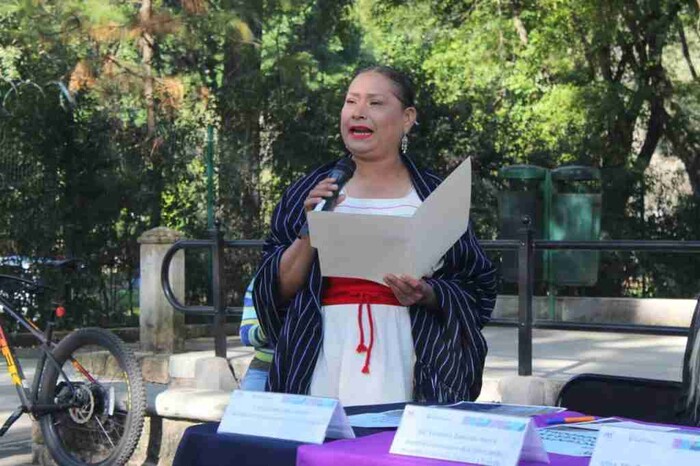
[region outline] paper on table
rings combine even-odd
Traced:
[[[554,428],[548,428],[538,429],[538,433],[547,452],[552,453],[569,456],[588,457],[592,455],[599,432],[594,430],[572,429],[570,425],[561,425]]]
[[[651,430],[664,432],[675,431],[680,430],[676,427],[657,425],[646,424],[635,422],[628,421],[624,421],[611,425],[614,427],[621,427],[631,429]]]
[[[700,462],[700,442],[697,435],[691,435],[679,432],[661,432],[645,429],[628,429],[610,425],[601,429],[597,443],[590,462],[590,466],[610,466],[619,465],[652,466],[663,465],[686,466],[697,466]]]
[[[562,412],[565,408],[546,406],[538,406],[496,403],[472,402],[461,401],[450,405],[437,405],[436,407],[448,408],[466,411],[483,412],[509,416],[526,417],[530,417],[547,414],[552,414]],[[350,425],[354,427],[373,428],[385,428],[398,427],[404,410],[402,409],[396,409],[387,411],[375,413],[366,413],[349,416]]]
[[[395,428],[399,426],[404,409],[397,409],[388,411],[376,413],[366,413],[348,416],[349,422],[352,427],[375,428]]]
[[[465,463],[493,465],[515,466],[519,460],[549,463],[548,457],[530,419],[479,412],[475,413],[446,408],[411,405],[407,405],[389,453],[395,454],[449,460]]]
[[[337,399],[278,393],[235,390],[231,395],[216,433],[230,433],[282,439],[319,444],[323,442],[325,437],[334,438],[356,438],[342,406]]]
[[[510,404],[502,403],[474,402],[463,401],[454,404],[445,406],[455,409],[470,411],[476,411],[509,416],[526,417],[531,417],[548,414],[554,414],[562,412],[567,408],[549,406],[527,405]]]
[[[327,438],[338,439],[356,438],[354,432],[349,422],[348,417],[339,400],[336,405],[327,430],[326,434]]]
[[[622,427],[636,429],[667,431],[677,430],[677,427],[662,425],[649,424],[632,421],[625,421],[621,419],[613,417],[609,417],[605,418],[600,418],[592,421],[567,424],[556,424],[549,426],[542,427],[542,429],[555,429],[559,427],[564,426],[574,429],[578,429],[599,431],[602,427],[610,425],[616,427]]]
[[[328,276],[360,278],[382,283],[385,274],[404,274],[419,278],[430,274],[441,258],[468,228],[471,193],[471,161],[469,157],[457,167],[419,207],[412,217],[382,216],[373,215],[315,211],[307,212],[311,243],[318,251],[322,274]]]
[[[669,431],[677,429],[675,427],[652,425],[629,421],[625,421],[615,418],[602,418],[591,422],[553,425],[537,429],[547,452],[563,455],[585,457],[592,456],[600,429],[606,426],[623,427],[642,430]]]

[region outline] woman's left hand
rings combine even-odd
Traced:
[[[424,305],[431,308],[437,308],[437,300],[433,289],[428,283],[421,279],[417,279],[406,275],[401,275],[397,276],[392,274],[387,274],[384,278],[384,282],[391,289],[398,300],[404,306],[410,306],[416,304]]]

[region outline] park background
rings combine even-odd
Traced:
[[[57,281],[57,273],[41,267],[45,257],[78,257],[87,268],[74,282],[71,311],[60,326],[138,326],[139,235],[152,228],[165,225],[191,238],[208,237],[213,218],[219,218],[228,240],[264,238],[270,214],[285,187],[305,171],[344,154],[337,126],[345,90],[355,69],[375,63],[388,64],[408,73],[416,84],[419,124],[409,136],[409,154],[421,164],[445,175],[467,156],[473,156],[474,176],[472,216],[481,239],[498,238],[497,194],[507,188],[498,170],[513,164],[535,164],[549,169],[574,164],[600,168],[603,203],[600,239],[700,239],[700,55],[700,3],[696,0],[538,0],[384,0],[141,0],[1,0],[0,15],[0,271]],[[596,286],[563,287],[558,294],[574,296],[692,298],[700,289],[700,260],[693,254],[602,252]],[[229,304],[237,307],[257,262],[257,252],[231,249],[227,253],[225,282]],[[210,301],[207,255],[187,252],[187,293],[190,304]],[[31,318],[42,321],[44,307],[25,307]],[[191,322],[209,319],[187,316]]]

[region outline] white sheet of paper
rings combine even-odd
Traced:
[[[650,430],[669,431],[678,430],[678,427],[663,425],[658,425],[632,421],[626,421],[622,419],[614,417],[608,417],[606,418],[601,418],[591,421],[566,424],[554,424],[549,426],[545,426],[539,429],[554,429],[562,427],[566,427],[570,429],[578,429],[599,431],[602,427],[607,426],[631,428]]]
[[[355,438],[355,435],[347,415],[340,402],[338,401],[332,416],[326,433],[326,437],[334,439]]]
[[[620,466],[624,465],[645,466],[667,465],[680,466],[697,466],[700,462],[700,435],[677,432],[662,432],[655,430],[632,429],[606,426],[601,429],[597,443],[590,462],[590,466]]]
[[[610,417],[582,423],[559,424],[543,427],[538,430],[546,451],[550,453],[572,456],[590,457],[593,453],[600,430],[605,426],[622,427],[633,429],[653,430],[665,432],[678,429],[674,427],[652,425]]]
[[[566,409],[557,407],[493,403],[461,401],[450,405],[435,405],[439,407],[455,409],[466,411],[475,411],[510,416],[527,417],[531,417],[544,414],[551,414],[560,412]],[[372,428],[395,428],[399,426],[404,409],[397,409],[382,412],[357,414],[348,417],[351,426],[355,427]]]
[[[401,422],[391,446],[390,453],[487,465],[514,466],[521,460],[549,463],[549,459],[537,434],[529,418],[496,415],[443,408],[408,405],[405,409]]]
[[[373,428],[395,428],[399,426],[404,409],[397,409],[388,411],[376,413],[366,413],[349,416],[350,425],[354,427]]]
[[[471,194],[471,161],[469,157],[459,165],[419,207],[412,217],[405,217],[311,211],[307,213],[311,243],[318,251],[322,274],[328,276],[360,278],[382,283],[385,274],[404,274],[419,278],[430,274],[440,259],[468,229]]]
[[[339,399],[325,398],[267,392],[259,392],[236,390],[232,394],[217,431],[219,433],[232,433],[290,440],[309,443],[321,444],[327,436],[333,438],[355,438]]]
[[[630,421],[621,421],[621,422],[609,425],[613,427],[635,429],[639,429],[666,432],[675,431],[679,428],[670,426],[660,425],[653,425]]]
[[[475,411],[508,416],[531,417],[548,414],[554,414],[565,411],[567,408],[548,406],[509,404],[505,403],[477,402],[462,401],[460,402],[444,406],[467,411]]]
[[[549,453],[553,453],[562,455],[582,457],[590,457],[593,452],[599,432],[597,430],[579,429],[571,428],[571,425],[560,425],[551,427],[539,429],[538,433],[543,443],[545,450]]]
[[[545,429],[556,429],[564,427],[571,429],[588,430],[599,431],[604,425],[613,424],[618,424],[625,421],[618,418],[612,417],[607,417],[605,418],[599,418],[591,421],[572,423],[567,424],[563,423],[548,425],[540,428],[540,430]]]

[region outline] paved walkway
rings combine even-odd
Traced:
[[[593,372],[674,380],[680,380],[682,360],[686,342],[686,337],[652,336],[644,335],[550,330],[534,330],[533,335],[533,375],[562,379],[566,379],[578,373]],[[483,399],[488,399],[492,392],[488,391],[501,377],[517,374],[517,330],[512,328],[492,327],[484,331],[489,344]],[[32,424],[26,415],[16,423],[4,438],[0,438],[0,466],[26,466],[31,460],[30,440]],[[4,421],[19,402],[6,370],[3,358],[0,362],[0,423]],[[36,363],[36,351],[24,350],[19,353],[27,377],[31,377]],[[213,340],[209,338],[189,341],[187,346],[190,351],[209,350],[213,349]],[[232,338],[228,341],[234,355],[246,358],[250,353],[241,348],[238,338]]]
[[[24,414],[0,440],[0,466],[13,466],[29,464],[31,460],[31,420]],[[5,359],[0,357],[0,426],[5,421],[19,404],[19,399],[15,388],[7,372],[7,365]],[[34,368],[37,362],[36,351],[28,350],[18,350],[18,356],[21,361],[25,376],[30,380],[34,374]]]
[[[681,377],[681,367],[687,338],[678,336],[661,336],[613,333],[548,330],[533,330],[533,375],[563,379],[567,379],[576,374],[587,372],[654,378],[679,381]],[[484,329],[489,346],[485,377],[498,378],[517,374],[517,329],[513,328],[492,327]]]

